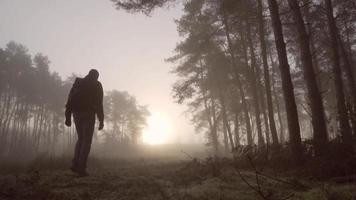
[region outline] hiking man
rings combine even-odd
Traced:
[[[103,89],[101,84],[98,80],[99,74],[97,70],[91,69],[88,74],[83,78],[76,78],[76,79],[70,91],[66,105],[65,118],[66,116],[65,125],[69,127],[71,126],[71,115],[73,114],[74,121],[78,137],[75,147],[74,156],[71,169],[73,172],[77,173],[81,176],[88,176],[86,169],[86,165],[91,146],[94,129],[95,121],[95,113],[99,120],[99,130],[102,130],[104,126],[103,99]]]

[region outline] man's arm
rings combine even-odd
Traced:
[[[103,128],[104,124],[104,119],[103,102],[103,90],[102,86],[100,82],[97,83],[99,83],[98,86],[98,102],[96,114],[97,114],[100,124],[99,126],[99,130],[101,130]]]
[[[65,119],[66,117],[65,123],[67,126],[71,126],[71,119],[72,109],[73,99],[74,87],[75,89],[77,82],[78,84],[78,79],[75,79],[75,81],[70,91],[68,96],[66,105],[65,106],[66,110],[65,108]]]

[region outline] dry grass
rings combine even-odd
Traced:
[[[90,177],[80,178],[65,168],[69,165],[69,159],[63,158],[56,160],[38,160],[28,165],[20,167],[13,167],[14,172],[9,165],[0,177],[0,199],[32,199],[85,200],[98,199],[102,200],[117,199],[133,199],[137,200],[144,199],[199,200],[203,199],[246,200],[261,199],[256,192],[249,187],[237,174],[233,167],[226,165],[220,165],[220,171],[218,175],[214,174],[209,162],[150,160],[139,159],[135,160],[91,160],[89,169]],[[331,200],[356,199],[356,185],[339,185],[315,183],[306,183],[313,188],[305,191],[297,191],[288,185],[259,176],[260,186],[269,199],[298,199],[326,199]],[[252,186],[257,186],[255,172],[245,171],[241,173]],[[290,180],[284,176],[283,179]]]

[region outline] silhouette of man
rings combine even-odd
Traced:
[[[104,126],[103,99],[103,89],[101,84],[98,80],[99,74],[97,70],[91,69],[88,74],[83,78],[76,78],[76,79],[70,91],[66,105],[65,118],[66,116],[65,125],[69,127],[71,126],[71,115],[73,114],[74,121],[78,137],[75,147],[74,156],[71,169],[73,172],[77,173],[81,176],[88,176],[86,169],[86,165],[91,146],[94,129],[95,121],[95,113],[99,120],[99,130],[102,130]]]

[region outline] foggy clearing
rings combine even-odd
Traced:
[[[356,199],[356,5],[354,0],[111,0],[104,1],[86,0],[71,1],[19,0],[1,0],[0,8],[0,199],[174,199],[232,199],[290,200],[304,199],[331,200]]]
[[[144,143],[151,144],[162,144],[167,143],[168,137],[167,135],[172,133],[172,123],[167,116],[163,116],[160,114],[154,114],[150,116],[149,116],[147,120],[147,127],[142,133],[142,140]]]

